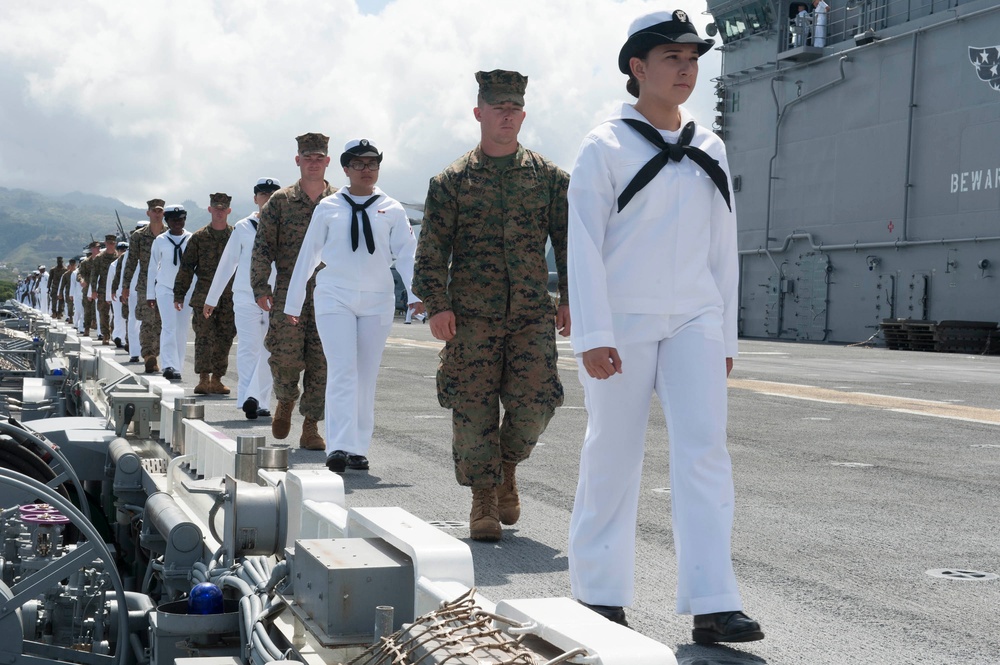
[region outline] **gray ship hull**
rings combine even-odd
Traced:
[[[739,214],[741,267],[741,335],[807,341],[856,342],[872,337],[885,319],[999,321],[1000,295],[996,282],[1000,269],[1000,87],[997,71],[1000,39],[1000,7],[992,0],[829,0],[825,45],[815,46],[817,26],[807,26],[801,41],[788,28],[789,2],[712,0],[707,4],[724,36],[724,73],[717,81],[720,99],[715,127],[726,139]]]

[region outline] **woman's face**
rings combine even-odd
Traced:
[[[633,58],[631,62],[634,76],[638,80],[640,88],[640,96],[653,97],[672,106],[683,104],[690,96],[697,82],[699,54],[697,44],[661,44],[651,49],[645,59]]]

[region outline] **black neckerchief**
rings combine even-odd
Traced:
[[[360,213],[366,245],[369,254],[373,254],[375,250],[374,240],[370,220],[366,209],[380,197],[380,195],[375,195],[368,199],[363,203],[357,203],[348,196],[342,193],[343,198],[348,202],[352,209],[351,215],[352,219],[351,232],[352,250],[357,251],[359,243],[358,213]]]
[[[175,243],[170,237],[170,233],[166,234],[167,239],[173,246],[173,265],[177,266],[180,260],[183,256],[184,250],[183,245],[184,241],[184,237],[182,234],[180,243]]]
[[[685,155],[700,166],[710,177],[722,195],[731,213],[730,192],[727,178],[719,162],[700,149],[689,145],[695,133],[695,124],[692,120],[684,126],[677,143],[670,143],[664,140],[660,132],[648,123],[633,119],[622,118],[623,122],[630,126],[661,151],[643,166],[618,198],[618,212],[620,213],[630,200],[658,174],[670,160],[679,162]]]

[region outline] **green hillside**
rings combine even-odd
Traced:
[[[39,265],[54,266],[56,256],[70,257],[83,255],[85,246],[93,239],[102,240],[105,234],[117,232],[115,211],[119,214],[127,233],[134,229],[136,221],[145,218],[145,210],[131,207],[115,199],[86,194],[74,193],[56,197],[25,190],[0,188],[0,275],[18,274],[35,269]],[[188,229],[194,230],[205,224],[208,216],[206,211],[203,215],[189,214]],[[195,210],[184,202],[190,212]]]

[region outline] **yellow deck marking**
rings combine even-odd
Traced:
[[[1000,411],[991,409],[958,405],[953,403],[900,397],[862,392],[847,392],[804,385],[752,380],[730,379],[728,383],[729,387],[764,394],[796,399],[877,408],[912,414],[996,425],[1000,425]]]

